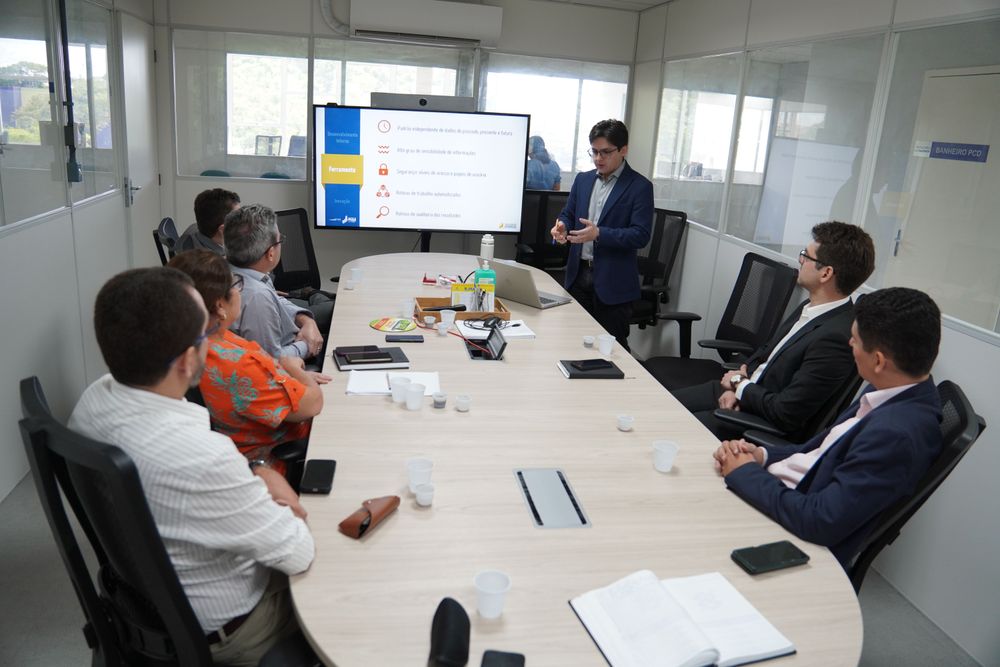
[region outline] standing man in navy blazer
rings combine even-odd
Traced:
[[[597,122],[588,135],[592,147],[588,152],[595,162],[595,170],[578,174],[572,186],[567,203],[549,233],[557,243],[571,243],[564,286],[577,301],[626,349],[632,313],[632,302],[641,296],[636,252],[649,242],[654,210],[652,183],[630,168],[625,160],[628,150],[628,130],[624,123],[615,119]]]
[[[857,301],[851,340],[852,353],[860,376],[871,385],[839,418],[834,425],[802,445],[757,448],[743,440],[724,441],[713,455],[729,489],[802,539],[828,547],[843,565],[849,565],[881,512],[900,499],[909,496],[941,451],[940,402],[930,371],[937,355],[941,333],[939,309],[930,297],[917,290],[898,287],[875,291]]]

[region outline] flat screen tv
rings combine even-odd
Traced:
[[[359,229],[516,233],[520,227],[530,116],[518,114],[472,113],[316,105],[313,109],[315,148],[314,182],[315,227],[326,229]]]

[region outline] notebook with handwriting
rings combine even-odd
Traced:
[[[718,572],[660,581],[650,570],[641,570],[602,588],[590,591],[570,600],[570,604],[611,667],[645,667],[651,665],[669,667],[730,666],[746,664],[794,653],[795,647]]]

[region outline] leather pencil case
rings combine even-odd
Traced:
[[[362,507],[340,522],[339,527],[340,532],[352,538],[357,539],[361,537],[376,526],[399,507],[401,497],[393,495],[365,500],[362,504]]]

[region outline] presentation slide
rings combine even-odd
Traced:
[[[529,116],[521,115],[469,113],[315,106],[314,110],[316,170],[315,187],[316,227],[328,228],[397,229],[432,231],[511,232],[519,231],[525,172]]]

